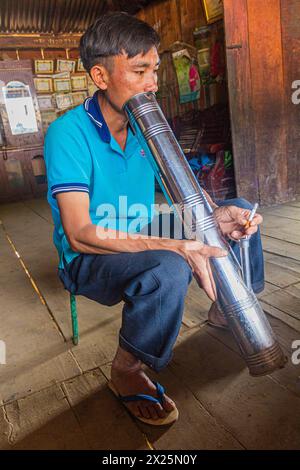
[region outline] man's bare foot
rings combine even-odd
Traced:
[[[157,398],[156,388],[152,381],[150,380],[142,369],[142,362],[120,347],[119,346],[112,365],[111,374],[111,380],[114,386],[120,395],[123,396],[142,394],[150,395]],[[134,416],[141,417],[148,419],[150,418],[155,420],[161,418],[165,418],[175,407],[174,402],[168,397],[165,394],[162,406],[160,404],[145,400],[123,403],[130,411]]]
[[[228,324],[225,318],[218,308],[216,302],[214,302],[211,306],[209,311],[208,314],[208,323],[209,325],[218,327],[223,328],[228,328]]]

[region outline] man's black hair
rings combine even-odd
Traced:
[[[145,22],[135,17],[122,12],[112,12],[104,15],[97,19],[86,31],[80,39],[80,56],[85,68],[89,73],[93,66],[99,63],[107,64],[107,58],[125,53],[131,58],[141,53],[144,55],[154,46],[158,48],[160,40],[159,36],[153,28]]]

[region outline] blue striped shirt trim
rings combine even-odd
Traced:
[[[111,135],[108,127],[102,114],[98,101],[98,92],[96,91],[92,97],[87,98],[84,102],[84,108],[87,114],[95,126],[100,137],[104,142],[109,143],[111,139]]]
[[[87,113],[92,120],[95,124],[97,126],[101,128],[103,124],[97,120],[95,118],[89,111],[89,104],[92,99],[93,98],[87,98],[84,103],[84,106]]]
[[[55,198],[58,193],[67,192],[84,192],[89,193],[89,188],[87,184],[83,183],[63,183],[65,184],[61,184],[53,185],[51,188],[51,193],[53,198]]]

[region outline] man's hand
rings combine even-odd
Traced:
[[[197,241],[183,240],[178,242],[179,244],[179,249],[175,250],[186,259],[192,270],[195,278],[200,287],[203,288],[207,295],[212,301],[216,301],[216,290],[209,260],[210,257],[223,257],[227,255],[227,252],[218,247],[211,247]]]
[[[72,249],[76,252],[84,253],[103,254],[127,252],[136,252],[150,250],[171,250],[183,256],[190,266],[197,282],[205,291],[211,300],[216,300],[216,291],[209,260],[210,257],[218,257],[227,256],[227,252],[217,247],[210,247],[198,241],[188,240],[182,240],[154,237],[150,237],[139,234],[133,234],[129,237],[124,239],[119,237],[120,233],[114,230],[109,230],[111,236],[107,238],[98,238],[97,231],[102,228],[92,224],[89,214],[89,197],[84,193],[70,192],[56,195],[65,233]],[[245,224],[250,211],[245,211],[234,206],[217,208],[214,212],[222,224],[223,232],[232,234],[236,229],[242,227],[234,219],[235,211],[246,213],[241,216]],[[254,233],[257,229],[252,226],[245,232],[248,234]],[[261,221],[261,216],[255,216],[253,223],[257,222],[257,217],[260,217],[259,222]]]
[[[240,208],[236,206],[222,206],[214,209],[214,215],[217,222],[223,235],[235,241],[238,240],[246,235],[253,235],[258,230],[258,225],[262,223],[263,219],[261,215],[256,214],[250,224],[249,228],[246,229],[246,225],[251,211],[249,210]]]

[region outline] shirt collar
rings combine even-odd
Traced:
[[[101,111],[98,100],[98,91],[96,91],[92,97],[87,98],[84,102],[84,108],[87,114],[95,126],[100,137],[105,143],[110,143],[111,139],[111,135],[107,125]]]

